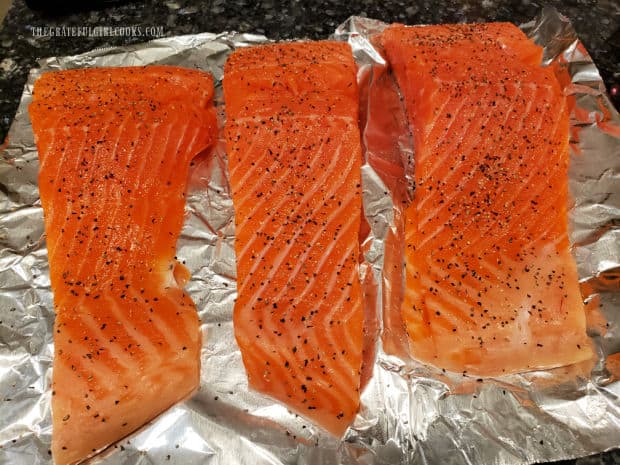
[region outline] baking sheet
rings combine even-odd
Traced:
[[[545,64],[557,64],[566,92],[575,103],[571,118],[571,239],[589,309],[589,330],[600,358],[591,373],[578,366],[482,381],[444,374],[408,359],[391,330],[390,315],[399,291],[386,270],[397,259],[402,211],[398,203],[411,190],[406,176],[414,157],[403,119],[386,124],[380,113],[388,78],[383,61],[368,39],[386,25],[367,18],[352,17],[336,30],[335,38],[349,41],[359,64],[365,161],[362,169],[364,210],[369,232],[363,239],[362,277],[369,304],[370,335],[377,351],[362,397],[361,411],[341,442],[287,410],[284,406],[248,389],[240,354],[233,337],[232,312],[235,295],[234,226],[223,139],[211,153],[194,161],[190,180],[186,219],[177,253],[193,274],[187,289],[195,301],[205,329],[200,390],[193,398],[173,408],[93,461],[104,464],[399,464],[519,464],[581,456],[620,446],[620,383],[604,368],[605,355],[620,351],[620,312],[618,286],[620,259],[618,220],[620,216],[620,118],[606,96],[602,80],[567,19],[551,9],[544,9],[537,19],[521,27],[545,49]],[[37,184],[38,162],[27,112],[33,81],[44,71],[90,66],[123,66],[156,63],[194,67],[212,72],[217,84],[216,103],[222,125],[224,117],[220,86],[225,58],[232,49],[268,41],[263,36],[229,33],[203,34],[162,39],[131,47],[96,50],[83,55],[42,60],[40,69],[32,71],[9,136],[9,145],[0,158],[0,464],[49,464],[51,431],[50,396],[53,309]],[[387,136],[393,145],[385,150]]]

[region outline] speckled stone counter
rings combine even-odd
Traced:
[[[232,30],[261,33],[275,39],[306,38],[324,38],[348,17],[355,14],[392,22],[397,21],[411,24],[473,21],[509,21],[520,23],[531,20],[539,11],[543,4],[554,6],[571,19],[576,30],[597,64],[609,89],[617,91],[620,80],[620,3],[616,0],[551,0],[544,2],[525,0],[500,1],[496,0],[426,0],[410,1],[396,0],[374,1],[364,0],[355,2],[338,0],[322,1],[320,7],[306,1],[242,0],[212,0],[204,3],[182,0],[131,2],[103,2],[98,8],[69,13],[65,11],[35,12],[28,8],[23,0],[15,0],[0,30],[0,141],[2,141],[16,110],[28,70],[34,66],[38,58],[79,53],[98,47],[143,42],[146,37],[34,37],[32,28],[48,26],[160,26],[166,36],[208,31],[213,32]]]
[[[29,70],[36,65],[37,58],[77,54],[94,48],[143,42],[149,38],[144,36],[104,37],[41,37],[33,35],[33,28],[64,26],[137,26],[158,28],[156,35],[169,36],[209,31],[214,32],[233,30],[264,34],[273,39],[308,38],[324,38],[350,15],[366,16],[389,22],[403,22],[409,24],[488,21],[510,21],[518,24],[533,19],[544,4],[554,6],[571,20],[581,39],[593,57],[618,108],[619,102],[620,62],[620,3],[616,0],[549,0],[544,2],[528,0],[501,1],[497,0],[435,0],[400,1],[394,0],[372,1],[322,1],[318,7],[312,2],[290,0],[286,2],[242,0],[212,0],[205,2],[181,0],[129,2],[104,2],[96,8],[73,11],[34,12],[22,0],[13,0],[13,4],[0,29],[0,142],[4,138],[14,116]],[[620,450],[571,461],[557,462],[558,465],[620,465]],[[617,441],[620,447],[620,430]]]

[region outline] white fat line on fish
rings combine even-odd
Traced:
[[[126,353],[122,349],[119,344],[111,340],[109,336],[105,334],[105,328],[116,325],[116,321],[109,321],[99,320],[90,312],[84,312],[79,315],[82,323],[87,326],[92,339],[101,341],[99,343],[105,350],[109,352],[114,361],[123,367],[127,373],[134,373],[138,371],[139,367],[138,361],[133,357],[126,357]],[[149,360],[147,362],[159,363],[160,357],[156,353],[153,361]],[[132,339],[136,345],[136,340]],[[132,336],[127,333],[128,337]]]
[[[77,177],[73,176],[69,177],[68,181],[60,175],[63,172],[75,172],[80,164],[80,157],[75,157],[73,169],[63,169],[69,160],[67,154],[74,139],[71,137],[71,143],[66,145],[63,153],[58,165],[57,177],[54,178],[55,184],[58,179],[64,179],[60,189],[64,189],[64,195],[72,191],[76,185]],[[68,224],[72,216],[72,210],[74,207],[74,202],[66,201],[65,212],[64,218],[60,219],[62,226],[57,229],[58,235],[62,236],[62,240],[67,240],[66,237],[70,235],[62,232],[68,229]],[[48,259],[51,264],[54,261],[57,251],[67,243],[58,241],[52,250],[48,249]],[[79,153],[81,153],[86,141],[88,129],[87,127],[82,127],[83,139],[79,146],[80,148]],[[55,217],[50,217],[46,224],[56,224]],[[69,128],[65,126],[65,131],[69,138]],[[76,237],[70,237],[68,241],[77,241]],[[73,242],[69,242],[69,247],[73,246]]]
[[[303,197],[296,202],[297,206],[289,213],[290,217],[294,217],[302,208],[303,204],[309,200],[326,182],[332,170],[338,161],[339,147],[334,157],[331,158],[329,164],[323,171],[320,178],[315,181],[311,189],[304,193]],[[256,233],[244,246],[238,255],[238,260],[242,261],[246,259],[246,255],[260,238]],[[253,204],[253,209],[245,216],[252,217],[264,205],[270,201],[267,195],[263,195],[258,201]],[[269,209],[273,211],[278,211],[282,210],[284,205],[291,201],[288,196],[282,196],[282,199],[276,204],[270,204]],[[255,259],[249,273],[253,273],[258,267],[268,248],[263,246],[261,253]],[[282,183],[295,171],[290,163],[288,168],[277,180]],[[265,226],[270,223],[270,219],[269,215],[265,215],[265,217],[260,223],[257,228],[257,232],[262,232]],[[325,139],[323,139],[316,152],[320,153],[323,149],[325,145]],[[239,290],[240,293],[245,291],[245,281]],[[288,250],[295,244],[291,239],[291,244],[284,250]],[[281,265],[281,261],[274,265],[275,270]],[[306,132],[304,142],[311,136]],[[245,223],[239,225],[239,229],[243,229]],[[295,236],[296,238],[301,230],[297,230]],[[288,147],[286,145],[281,148],[283,150]],[[237,202],[237,205],[244,205],[243,203]],[[310,167],[305,170],[312,169]]]
[[[439,300],[446,300],[446,305],[450,305],[454,306],[456,310],[462,311],[462,318],[470,322],[474,321],[469,315],[471,308],[475,307],[477,302],[473,296],[477,295],[480,289],[469,286],[464,282],[460,282],[457,289],[466,295],[459,295],[455,302],[448,301],[452,296],[448,289],[446,292],[438,293],[435,297]],[[421,285],[421,297],[423,300],[426,295],[434,295],[427,290],[431,287],[435,288],[438,284],[432,280],[429,275],[430,273],[441,280],[443,278],[437,271],[434,261],[430,260],[425,260],[425,264],[428,265],[427,271],[420,269],[418,279]],[[417,269],[415,264],[410,268]]]
[[[110,207],[110,197],[115,190],[112,186],[112,182],[106,182],[104,189],[104,195],[102,200],[96,203],[96,217],[98,222],[105,209]],[[116,152],[111,152],[104,146],[97,146],[96,150],[93,157],[102,170],[106,169],[105,165],[109,157]],[[118,139],[116,145],[130,117],[126,116],[119,125],[117,121],[111,120],[109,124],[101,131],[100,138],[107,138],[108,134],[108,130],[112,124]],[[103,233],[112,236],[112,232],[106,229],[111,224],[116,226],[117,222],[106,221],[102,221],[98,226]],[[82,257],[82,259],[73,273],[77,276],[81,276],[86,262],[85,258],[89,256],[87,252],[86,257]],[[99,257],[93,270],[99,270],[106,258],[105,256]],[[117,193],[117,198],[115,204],[115,211],[119,208],[121,203],[120,194]],[[91,231],[88,244],[90,246],[96,234]],[[95,171],[94,175],[98,175],[102,173]],[[98,161],[99,156],[106,158]],[[100,179],[95,179],[95,183],[100,182]],[[96,202],[91,202],[92,206]]]
[[[442,232],[442,228],[436,228],[433,232],[425,237],[415,249],[421,251],[433,239]],[[460,190],[454,190],[444,202],[444,206],[453,199],[462,196],[463,192],[470,190],[465,186]],[[469,173],[463,178],[470,179],[468,186],[473,184],[478,190],[476,180],[471,179],[474,173],[478,170],[478,166],[474,164]],[[512,131],[512,139],[507,140],[506,145],[516,140],[521,145],[525,143],[518,135],[519,131]],[[469,233],[471,225],[475,223],[476,219],[473,215],[466,224],[462,226]],[[418,220],[418,230],[425,226],[431,218],[427,218]],[[505,123],[509,117],[515,107],[514,101],[506,113]],[[463,213],[459,209],[450,216],[449,222],[453,220]],[[524,120],[529,115],[525,112],[520,113],[520,126],[522,127]],[[456,176],[456,170],[453,170],[448,176],[445,182],[449,182],[452,177]],[[518,159],[515,155],[512,162],[513,165],[518,165]],[[420,211],[424,199],[415,207]],[[521,183],[521,187],[518,191],[517,196],[525,186]],[[530,178],[534,173],[533,169],[530,173]],[[506,154],[502,154],[503,157],[506,158]],[[463,236],[466,232],[462,230]],[[496,199],[498,193],[496,191]],[[430,195],[425,198],[430,198]]]
[[[334,248],[341,245],[342,237],[346,237],[346,233],[355,224],[358,217],[351,215],[344,224],[340,232],[338,240],[331,240],[327,248],[321,251],[321,258],[314,268],[319,272],[327,262],[331,255]],[[308,242],[310,244],[316,244],[321,236],[324,235],[328,225],[341,217],[341,212],[347,210],[344,208],[354,202],[355,197],[351,196],[350,201],[346,204],[342,204],[340,208],[334,210],[326,220],[326,226],[316,231],[314,235]],[[306,247],[301,256],[297,257],[295,268],[289,273],[288,281],[291,282],[296,278],[304,265],[306,265],[306,260],[312,249]],[[306,287],[302,292],[298,294],[292,304],[296,304],[302,301],[310,290],[314,285],[315,280],[312,285]],[[345,252],[345,258],[352,252],[353,243],[350,243]],[[278,300],[282,297],[286,290],[282,288],[273,300]],[[332,279],[336,279],[337,275],[334,273]],[[270,274],[266,278],[274,277]],[[288,252],[283,250],[280,254]]]
[[[268,201],[266,194],[260,200],[256,200],[256,194],[265,191],[270,188],[270,182],[274,176],[273,171],[268,175],[264,174],[260,177],[260,181],[252,183],[246,193],[241,197],[234,198],[235,204],[243,206],[253,197],[252,201],[254,208],[245,216],[249,218],[253,217],[254,213],[264,204]],[[280,184],[291,175],[297,174],[296,170],[290,166],[281,174],[277,180]],[[243,182],[246,183],[249,177],[255,173],[259,168],[259,164],[255,161],[254,164],[246,173],[243,178]],[[269,168],[271,171],[279,165],[285,164],[278,158]],[[261,139],[258,137],[254,137],[252,145],[245,153],[251,153],[250,149],[254,148],[254,141]],[[262,158],[266,158],[268,152],[270,156],[272,151],[268,148],[262,153],[264,154]],[[288,145],[282,145],[279,151],[283,152],[288,149]],[[241,166],[244,162],[237,162],[235,168]],[[237,183],[242,189],[246,185]],[[273,208],[274,212],[279,209]],[[269,187],[266,190],[265,185]],[[285,202],[280,202],[280,205]]]
[[[313,188],[307,191],[299,202],[297,208],[290,214],[293,216],[299,212],[302,205],[310,199],[326,182],[336,162],[339,158],[342,145],[339,145],[334,155],[330,160],[330,165],[323,172],[321,178],[314,183]],[[272,269],[265,278],[266,283],[271,281],[283,262],[285,258],[289,256],[291,249],[295,246],[296,240],[304,230],[303,223],[297,229],[289,244],[280,250],[278,255],[274,260],[274,265]],[[341,176],[339,182],[331,187],[329,191],[325,194],[325,198],[328,199],[337,192],[340,187],[345,184],[346,176]],[[268,249],[266,246],[254,261],[250,274],[255,272]],[[350,172],[355,161],[355,157],[349,157],[345,173]],[[250,280],[246,278],[242,284],[239,292],[245,292],[247,284]],[[319,230],[309,243],[312,244],[324,231]],[[309,219],[314,219],[321,209],[315,209]],[[286,196],[277,208],[279,210],[287,200]],[[330,216],[328,222],[329,222],[336,216],[333,214],[339,210],[334,210]],[[240,259],[243,260],[244,256],[240,254]],[[266,220],[260,226],[264,227]],[[252,306],[256,300],[251,300]],[[301,262],[299,260],[297,267],[299,267]],[[254,299],[258,296],[254,296]]]
[[[474,121],[478,124],[482,121],[481,126],[486,126],[493,114],[492,112],[485,111],[482,106],[476,106],[475,113],[469,118],[467,118],[467,123],[456,138],[452,138],[458,141],[454,147],[454,151],[465,153],[470,151],[476,143],[480,141],[480,137],[476,138],[465,138]],[[505,126],[511,116],[515,111],[516,99],[510,99],[510,105],[507,109],[503,109],[504,117],[503,122],[497,125],[499,127]],[[441,163],[436,161],[434,162],[432,170],[424,177],[429,178],[435,174],[437,170],[443,166],[450,153],[446,150],[446,154]],[[449,175],[443,177],[444,185],[452,181],[456,174],[456,169],[447,174]],[[528,112],[522,112],[518,114],[519,120],[519,127],[522,128],[525,120],[528,116]],[[438,149],[441,142],[436,142],[432,149],[433,152]],[[512,131],[513,140],[518,138],[518,131]],[[455,113],[452,121],[456,120],[459,113]],[[537,91],[536,86],[531,86],[533,90]],[[476,171],[472,170],[469,175]],[[506,147],[510,144],[505,143]],[[517,89],[516,85],[512,86]],[[533,97],[537,97],[535,93]],[[463,101],[467,101],[466,97]],[[447,136],[446,132],[443,136]],[[487,97],[489,96],[487,91]],[[483,113],[481,117],[480,113]]]
[[[478,133],[478,138],[469,137],[466,144],[462,143],[474,122],[477,124],[482,120],[482,126],[486,126],[492,115],[490,112],[486,112],[480,107],[476,107],[475,113],[470,118],[466,118],[466,123],[456,135],[450,134],[451,139],[453,142],[445,147],[443,151],[439,150],[442,142],[437,143],[432,149],[424,152],[428,153],[426,158],[432,160],[432,165],[429,171],[423,173],[425,180],[432,180],[437,172],[451,162],[448,160],[457,153],[467,153],[468,150],[483,137],[484,132],[489,132],[490,130]],[[442,185],[449,185],[458,174],[456,168],[445,175],[441,176]],[[430,195],[421,199],[417,204],[417,209],[421,211],[429,200]],[[475,164],[466,176],[461,177],[461,179],[468,179],[479,169]],[[444,199],[446,205],[449,199],[459,194],[459,191],[455,189],[450,193],[451,197]],[[457,120],[460,113],[455,113],[452,118],[453,121]],[[419,189],[424,189],[425,186],[417,180]],[[436,211],[446,207],[442,205],[436,205]],[[448,136],[448,131],[443,134],[444,141]],[[433,187],[439,189],[438,185]]]
[[[298,121],[299,120],[309,120],[313,121],[322,120],[330,120],[331,122],[338,121],[342,121],[350,125],[358,126],[358,121],[352,117],[340,115],[314,114],[308,115],[297,114],[294,116],[281,118],[283,121],[288,120]],[[232,121],[236,124],[256,123],[269,118],[266,116],[248,116],[246,117],[236,118]]]
[[[436,120],[443,118],[444,112],[448,105],[454,102],[454,99],[449,92],[442,92],[442,88],[438,86],[428,98],[427,102],[432,102],[431,98],[441,98],[445,99],[444,101],[434,114],[434,121],[430,124],[426,124],[422,127],[424,135],[424,140],[428,141],[434,129],[441,133],[441,137],[437,137],[435,144],[430,150],[434,150],[441,145],[452,128],[456,123],[457,117],[452,117],[447,125],[445,124],[438,124]],[[469,103],[469,100],[467,97],[461,98],[456,109],[451,111],[451,114],[455,116],[460,114],[463,107]]]
[[[146,183],[149,189],[143,189],[140,195],[156,197],[160,194],[160,200],[165,206],[159,213],[162,218],[153,223],[151,234],[153,248],[157,249],[161,240],[167,241],[169,236],[161,231],[171,226],[170,213],[177,206],[173,199],[166,198],[166,193],[170,189],[167,184],[169,177],[180,169],[189,170],[189,163],[196,154],[197,148],[194,148],[198,135],[202,133],[203,128],[196,125],[190,130],[191,124],[189,123],[184,126],[180,137],[176,138],[177,144],[173,152],[167,145],[175,138],[168,137],[163,145],[161,152],[163,156],[157,163],[158,167],[156,172],[151,175],[147,180],[137,180],[135,185],[132,189],[132,199],[138,200],[138,195],[133,193]],[[152,256],[161,260],[153,264],[153,273],[169,273],[171,281],[176,287],[176,282],[173,277],[174,261],[173,257],[176,250],[176,242],[171,245],[171,249],[168,253],[169,258]],[[152,220],[154,212],[151,208],[142,209],[141,216],[133,223],[138,226],[138,230]],[[134,245],[131,238],[136,236],[128,233],[124,245],[126,250],[130,250],[129,247]],[[173,131],[176,127],[176,121],[171,121],[168,125]],[[128,274],[130,282],[135,276],[132,269]],[[172,152],[176,155],[183,154],[186,158],[169,156]],[[191,141],[185,146],[184,142],[189,135]],[[182,212],[185,202],[184,197],[180,207]],[[145,167],[141,166],[141,173],[145,172]],[[182,168],[178,168],[178,164],[182,164]],[[179,220],[183,222],[181,214]],[[177,236],[181,232],[177,230]]]
[[[131,189],[132,191],[130,198],[131,202],[150,195],[156,197],[158,193],[164,194],[168,189],[165,183],[166,175],[175,170],[174,164],[180,161],[185,162],[176,158],[183,146],[191,123],[189,122],[182,126],[179,138],[171,137],[171,131],[176,131],[181,116],[176,112],[175,118],[166,125],[170,128],[165,143],[161,144],[160,157],[155,160],[148,160],[149,167],[156,166],[155,172],[146,177],[147,168],[145,165],[147,157],[142,157],[142,163],[139,171],[139,175]],[[162,219],[156,222],[152,230],[152,247],[157,248],[157,240],[162,238],[162,230],[167,224],[166,219],[174,206],[174,202],[165,202],[165,206],[161,212]],[[134,224],[138,225],[138,230],[150,220],[149,215],[154,214],[151,208],[142,209],[142,215]],[[131,249],[135,243],[133,239],[134,235],[124,233],[124,241],[120,247],[131,254]],[[134,271],[130,269],[127,276],[131,282],[134,276]],[[176,141],[176,147],[169,147],[171,141]],[[194,138],[198,132],[198,128],[193,128]],[[156,137],[150,136],[151,141],[155,141]],[[156,132],[156,128],[150,132]],[[176,156],[170,156],[173,152]],[[161,142],[161,138],[157,139]]]
[[[339,301],[331,307],[330,311],[313,318],[311,321],[314,322],[316,317],[316,324],[312,325],[321,328],[327,328],[328,338],[333,345],[338,343],[330,337],[333,332],[328,329],[334,325],[329,324],[334,320],[336,313],[341,310],[344,303],[351,293],[351,289],[347,286],[346,292],[337,292],[336,283],[338,276],[332,269],[331,275],[326,287],[329,291],[328,298],[335,290],[340,296]],[[358,243],[350,243],[337,266],[337,268],[342,269],[345,263],[349,260],[351,255],[358,246]],[[296,298],[290,305],[294,306],[301,302],[306,294],[315,287],[315,282],[307,286]],[[358,270],[357,266],[352,266],[347,282],[352,282],[356,277]],[[355,313],[356,308],[351,304],[350,310],[345,315],[341,315],[339,320],[347,318]],[[328,262],[325,258],[316,269],[320,272],[322,267]],[[331,250],[325,250],[321,257],[327,257],[331,254]],[[302,353],[305,358],[308,358],[306,352],[305,347],[302,346]],[[351,221],[343,230],[347,229],[355,223]],[[336,370],[341,364],[338,363],[334,364],[329,362],[330,365],[335,365]],[[362,306],[356,309],[361,312]],[[333,240],[331,245],[336,243]]]
[[[246,183],[259,167],[264,159],[266,158],[270,149],[266,148],[258,159],[255,160],[254,165],[248,170],[246,170],[241,179],[235,181],[238,186],[245,186]],[[256,147],[257,143],[261,140],[257,136],[261,128],[256,127],[253,135],[251,144],[245,151],[245,153],[252,153]],[[234,161],[234,167],[230,171],[230,178],[231,180],[236,178],[237,172],[245,165],[239,161]],[[270,167],[270,169],[274,168],[279,164],[277,159]],[[237,129],[243,129],[235,123],[229,122],[228,125],[235,125]],[[238,130],[236,135],[241,139],[241,131]],[[229,153],[228,158],[239,156]],[[243,154],[242,159],[245,158],[245,154]],[[229,159],[229,166],[232,164]],[[264,179],[260,180],[264,183]],[[266,179],[266,176],[262,177]]]
[[[465,250],[474,248],[479,249],[486,243],[491,242],[496,244],[508,236],[516,232],[512,229],[506,229],[501,235],[488,236],[488,232],[493,228],[494,224],[489,224],[485,229],[481,230],[473,226],[474,220],[464,225],[465,230],[462,232],[465,236],[471,234],[471,237],[478,237],[478,239],[470,242]],[[534,227],[539,227],[541,223],[547,224],[545,231],[549,231],[556,223],[557,219],[553,216],[546,215],[550,211],[555,211],[555,203],[551,202],[545,204],[543,209],[538,211],[538,216],[539,222],[530,224],[530,229]],[[529,172],[528,178],[522,183],[513,198],[517,198],[526,187],[532,185],[531,179],[537,171],[534,166]],[[511,216],[520,218],[531,209],[530,203],[524,202],[521,208],[515,212],[511,212]],[[529,191],[530,197],[534,198],[549,188],[546,184],[538,184],[533,192]],[[539,164],[544,167],[549,165],[554,166],[548,159]],[[549,177],[553,177],[558,168],[549,174]],[[567,187],[566,182],[561,185]],[[506,256],[507,263],[510,259]],[[476,232],[475,236],[472,232]],[[539,238],[543,238],[542,234]],[[513,261],[513,265],[517,264]]]
[[[153,152],[152,148],[156,141],[155,137],[148,137],[149,146],[145,147],[140,147],[138,142],[141,140],[145,130],[159,133],[159,123],[152,126],[146,127],[141,126],[131,127],[132,130],[137,129],[134,139],[136,142],[128,153],[128,159],[123,161],[124,165],[131,164],[134,160],[134,153],[141,164],[134,181],[130,188],[131,190],[128,201],[123,202],[117,201],[112,212],[107,218],[105,222],[106,226],[112,226],[113,230],[108,233],[108,239],[103,251],[109,251],[112,244],[116,243],[119,248],[129,252],[126,246],[127,241],[130,241],[132,236],[127,230],[118,228],[118,226],[128,222],[126,220],[120,221],[119,214],[126,212],[125,207],[140,195],[145,195],[142,191],[139,195],[139,187],[144,186],[145,166],[147,163],[151,166],[155,166],[157,171],[153,173],[152,178],[160,181],[159,175],[162,168],[161,163],[166,154],[167,144],[159,144]],[[97,260],[95,268],[97,270],[103,268],[103,263],[108,258],[103,256]],[[133,272],[127,270],[127,280],[131,283],[133,276]],[[172,130],[172,125],[169,125],[167,129],[169,135]],[[156,154],[158,158],[154,159],[151,157]],[[122,238],[125,238],[125,242],[121,244]],[[123,136],[119,133],[118,140]],[[122,188],[126,192],[127,186]],[[106,190],[106,196],[110,192]],[[109,279],[115,279],[112,275]],[[121,162],[119,159],[118,163],[120,166]],[[170,134],[167,139],[170,140]],[[165,131],[161,131],[162,135]]]
[[[338,312],[347,307],[349,310],[338,316],[338,320],[342,320],[346,321],[357,312],[363,313],[363,308],[360,288],[360,293],[358,296],[358,302],[352,302],[345,306],[350,293],[342,292],[339,299],[328,313],[323,318],[318,320],[323,323],[323,327],[328,329],[325,333],[332,348],[338,347],[338,342],[334,338],[334,334],[338,327],[343,327],[346,335],[346,347],[350,349],[356,346],[353,340],[346,324],[336,324],[330,325],[330,321],[334,321]],[[342,380],[336,385],[341,386],[349,386],[356,387],[356,379],[359,384],[359,370],[362,368],[354,366],[349,363],[344,363],[347,358],[341,356],[345,354],[338,353],[336,359],[332,361],[332,357],[328,357],[328,364],[335,367],[333,373],[335,380]],[[349,282],[355,279],[358,272],[357,267],[353,267],[348,278]],[[345,371],[341,368],[349,368]],[[360,350],[360,361],[362,355]],[[346,389],[343,390],[346,394]]]
[[[425,179],[432,179],[438,170],[445,167],[448,159],[455,153],[469,153],[475,144],[479,142],[483,138],[483,134],[492,130],[485,128],[493,115],[493,113],[483,109],[482,105],[478,106],[474,105],[475,109],[473,114],[469,118],[464,118],[466,122],[456,135],[450,134],[451,139],[455,142],[447,145],[443,151],[443,156],[432,159],[433,163],[431,168],[428,172],[423,174]],[[448,136],[449,131],[445,131],[442,136],[427,153],[437,155],[441,146]],[[441,177],[443,185],[458,181],[453,179],[458,175],[456,170],[452,170],[446,175]],[[477,137],[465,137],[470,133],[470,129],[475,123],[486,129],[480,132],[476,131]],[[465,175],[460,179],[468,179],[478,170],[478,166],[474,165],[466,177]],[[421,210],[429,198],[425,196],[418,204],[418,210]],[[460,114],[460,109],[459,112],[454,112],[450,124],[454,124]],[[506,112],[505,123],[514,106],[513,102],[510,107]],[[460,192],[456,190],[451,193],[451,199]],[[469,103],[468,99],[464,97],[463,102]],[[521,115],[523,119],[527,115]],[[438,209],[442,208],[441,204]]]
[[[103,201],[99,201],[95,203],[97,207],[94,218],[96,218],[98,223],[102,214],[109,206],[109,202]],[[102,156],[110,155],[105,147],[97,145],[95,152],[93,155],[93,161],[99,162],[98,156],[104,155]],[[112,182],[105,183],[104,192],[102,198],[107,200],[113,191]],[[92,231],[89,235],[87,243],[83,250],[85,250],[87,255],[97,234]],[[120,125],[115,125],[115,127],[118,131],[118,137],[120,138],[123,132],[129,118],[125,117]],[[76,268],[75,273],[76,276],[82,276],[81,273],[82,273],[87,260],[83,259]],[[101,221],[101,224],[97,225],[105,235],[105,228],[110,224],[115,225],[117,221]],[[109,127],[115,121],[110,121],[110,124],[106,125],[104,130],[100,132],[103,138],[107,135]],[[134,146],[128,153],[130,160],[134,152]],[[119,209],[120,200],[119,198],[115,210]],[[100,269],[97,265],[93,270],[98,270]],[[94,201],[90,203],[93,205]]]

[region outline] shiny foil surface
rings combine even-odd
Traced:
[[[282,464],[316,465],[339,464],[522,464],[581,456],[620,446],[620,380],[605,367],[607,356],[620,351],[620,229],[620,118],[607,97],[598,71],[566,18],[548,8],[522,29],[545,49],[545,65],[554,65],[573,107],[571,115],[570,221],[571,238],[588,310],[588,330],[599,357],[594,367],[574,366],[485,380],[444,373],[409,359],[398,319],[402,279],[395,270],[402,266],[402,205],[410,196],[414,153],[395,84],[371,38],[387,25],[367,18],[353,17],[337,29],[334,38],[350,42],[359,66],[364,164],[362,168],[364,217],[361,274],[365,290],[369,363],[365,366],[361,410],[342,440],[336,439],[271,399],[248,389],[245,372],[233,333],[232,314],[235,295],[234,212],[229,189],[224,139],[211,152],[195,159],[190,175],[186,220],[176,253],[193,274],[187,289],[197,305],[204,328],[201,386],[197,393],[91,461],[105,465]],[[51,437],[50,394],[53,310],[42,215],[37,188],[38,159],[27,111],[34,81],[42,72],[76,67],[168,64],[209,70],[217,81],[216,100],[221,127],[226,121],[220,87],[225,59],[233,49],[269,41],[261,36],[231,33],[215,34],[207,33],[156,40],[139,46],[95,50],[78,56],[49,58],[32,71],[0,161],[0,465],[52,464],[49,450]]]

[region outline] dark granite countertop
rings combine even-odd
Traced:
[[[620,85],[620,3],[616,0],[508,0],[419,0],[415,1],[395,0],[374,1],[370,0],[357,1],[327,0],[316,6],[314,2],[262,0],[213,0],[206,2],[183,0],[128,2],[101,0],[87,4],[100,3],[98,7],[77,12],[59,12],[57,6],[50,12],[36,12],[27,7],[24,0],[15,0],[0,30],[0,141],[2,141],[15,113],[29,69],[35,66],[37,58],[80,53],[98,47],[144,42],[149,37],[34,37],[32,28],[49,26],[160,26],[162,35],[169,36],[208,31],[217,32],[228,30],[262,33],[273,39],[308,38],[324,38],[350,15],[362,15],[390,22],[398,21],[411,24],[473,21],[511,21],[518,24],[533,19],[544,4],[554,6],[571,20],[581,39],[593,57],[609,90],[616,94],[615,103],[618,108]],[[45,2],[37,0],[36,3],[58,5],[69,1]]]
[[[125,26],[160,27],[154,34],[164,36],[179,35],[206,31],[215,32],[230,30],[260,33],[274,39],[307,38],[324,38],[350,15],[366,16],[389,22],[402,22],[410,24],[474,21],[510,21],[518,24],[533,19],[544,4],[554,6],[571,20],[581,39],[593,57],[618,108],[620,100],[620,4],[617,0],[550,0],[546,1],[524,0],[501,1],[497,0],[419,0],[415,1],[393,0],[376,1],[362,0],[356,2],[333,0],[314,3],[297,0],[278,2],[271,0],[213,0],[206,2],[183,0],[128,2],[101,1],[99,6],[75,12],[68,8],[63,11],[44,12],[31,10],[23,0],[15,0],[0,29],[0,142],[4,138],[14,116],[29,69],[35,66],[37,59],[50,56],[71,55],[99,47],[122,45],[142,42],[151,37],[142,36],[106,37],[67,37],[35,36],[32,28],[63,26]],[[556,462],[559,465],[620,465],[620,450],[571,461]]]

